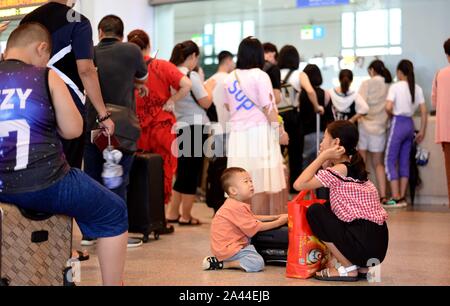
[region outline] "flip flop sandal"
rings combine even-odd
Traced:
[[[166,224],[162,229],[158,230],[158,233],[161,235],[174,233],[174,227],[171,225]]]
[[[169,218],[166,219],[167,223],[178,223],[179,222],[179,218],[182,216],[180,216],[176,219],[167,219]]]
[[[179,225],[182,226],[198,226],[202,225],[200,221],[198,219],[192,218],[187,222],[178,221]]]
[[[86,256],[85,252],[84,252],[77,250],[75,251],[78,257],[73,257],[73,259],[76,259],[81,262],[84,261],[86,261],[90,259],[90,255],[88,253]]]
[[[320,272],[320,275],[315,275],[315,279],[322,281],[347,282],[356,282],[360,280],[358,276],[354,277],[348,276],[349,271],[350,272],[355,271],[359,268],[356,266],[351,266],[346,268],[342,266],[338,269],[339,275],[340,276],[330,276],[330,272],[329,268],[325,269]]]

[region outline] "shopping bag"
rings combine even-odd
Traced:
[[[327,249],[325,245],[314,236],[307,221],[306,215],[308,207],[314,204],[324,204],[326,200],[317,199],[313,191],[303,191],[293,200],[288,205],[288,214],[289,242],[286,272],[286,276],[290,278],[306,279],[311,277],[325,265],[327,256],[325,256]]]

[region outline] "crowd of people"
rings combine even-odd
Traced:
[[[226,170],[217,174],[228,197],[214,217],[211,229],[212,256],[204,258],[203,269],[241,268],[248,272],[262,271],[265,263],[247,239],[257,233],[286,224],[287,193],[326,187],[330,189],[329,206],[312,206],[308,212],[308,220],[315,235],[327,245],[334,261],[316,277],[323,280],[356,280],[359,273],[366,273],[367,259],[374,258],[384,261],[388,244],[387,214],[384,208],[406,206],[406,190],[410,173],[409,158],[413,142],[420,143],[425,137],[428,114],[422,89],[416,82],[413,63],[404,59],[397,67],[397,83],[381,60],[375,60],[368,67],[369,79],[356,91],[352,89],[353,73],[349,70],[339,71],[339,87],[325,90],[320,68],[311,64],[300,70],[300,54],[294,46],[286,45],[278,52],[276,46],[270,43],[263,44],[255,37],[244,38],[239,47],[235,64],[233,54],[227,51],[220,52],[218,72],[205,81],[199,71],[200,48],[192,41],[177,43],[169,61],[150,57],[151,39],[145,31],[137,29],[125,36],[123,22],[118,16],[105,16],[98,25],[100,43],[93,47],[91,22],[83,15],[80,22],[69,22],[66,17],[70,8],[65,0],[49,2],[26,16],[10,36],[0,67],[0,89],[9,95],[10,102],[3,102],[0,109],[0,201],[35,210],[72,216],[80,227],[85,245],[97,244],[104,285],[122,285],[126,247],[138,246],[142,241],[128,238],[126,205],[130,171],[136,150],[162,155],[164,163],[164,190],[167,222],[196,227],[202,223],[191,214],[211,138],[213,157],[227,157]],[[433,84],[433,104],[438,111],[437,142],[443,143],[446,159],[447,173],[450,179],[450,131],[447,121],[450,74],[448,67],[438,73]],[[121,155],[121,181],[117,188],[109,189],[104,186],[104,152],[93,139],[100,135],[117,138]],[[370,153],[379,189],[369,180],[365,162]],[[412,119],[418,108],[421,114],[421,125],[417,133]],[[323,139],[318,153],[316,149],[317,132]],[[450,62],[450,41],[444,47]],[[386,178],[390,183],[391,197],[387,195]],[[174,228],[167,223],[165,233],[172,233]]]

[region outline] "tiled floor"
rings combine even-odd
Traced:
[[[128,250],[125,278],[125,285],[169,285],[206,286],[215,285],[226,286],[231,285],[242,286],[308,286],[331,285],[314,280],[297,280],[285,278],[285,269],[278,267],[269,267],[262,273],[250,274],[238,271],[220,271],[206,272],[201,270],[201,262],[204,256],[209,255],[209,225],[211,221],[212,211],[203,204],[196,204],[194,208],[194,215],[199,217],[205,223],[199,227],[180,227],[176,224],[176,231],[173,235],[162,236],[159,241],[152,240],[140,248]],[[389,221],[390,243],[387,257],[381,268],[381,283],[374,285],[450,285],[450,211],[445,207],[436,208],[423,207],[413,210],[391,211]],[[95,247],[90,247],[91,260],[82,264],[82,281],[80,285],[100,285],[101,281]],[[75,236],[74,246],[79,246],[80,235],[78,232]],[[353,285],[359,286],[369,284],[366,282],[360,282]]]

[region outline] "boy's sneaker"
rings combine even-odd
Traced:
[[[392,199],[383,204],[383,207],[388,209],[391,208],[403,208],[407,207],[408,203],[407,205],[406,199],[403,198],[398,200]]]
[[[129,237],[128,239],[127,248],[136,248],[142,246],[143,242],[142,239]]]
[[[81,244],[81,246],[92,246],[96,244],[96,239],[84,237],[82,237]]]
[[[203,265],[203,270],[218,270],[223,269],[223,262],[220,262],[216,257],[212,256],[208,256],[203,259],[202,267]]]

